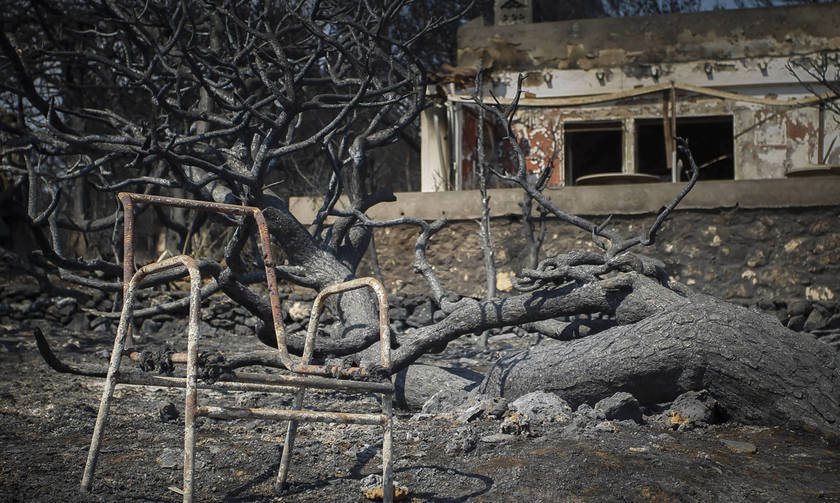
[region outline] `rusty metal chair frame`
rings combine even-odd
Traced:
[[[390,370],[390,340],[387,297],[383,285],[373,278],[360,278],[327,287],[314,300],[302,356],[298,362],[288,352],[267,226],[261,211],[257,208],[142,194],[120,193],[118,197],[124,207],[124,301],[95,426],[81,484],[83,491],[90,491],[103,433],[116,383],[186,388],[185,411],[183,502],[192,502],[194,490],[195,418],[201,416],[219,419],[246,418],[288,420],[287,432],[275,486],[282,490],[287,478],[298,421],[383,425],[383,500],[389,503],[393,501],[392,432],[393,383],[347,380],[352,376],[368,376],[364,368],[315,365],[309,363],[313,354],[318,324],[327,296],[365,287],[373,289],[379,303],[381,366]],[[134,259],[134,202],[254,217],[258,228],[278,348],[284,366],[295,375],[238,374],[236,381],[205,382],[197,379],[197,364],[199,336],[201,275],[195,260],[189,256],[181,255],[145,266],[135,272]],[[119,369],[133,314],[135,293],[141,281],[149,274],[184,266],[190,278],[190,302],[186,377],[149,376]],[[382,414],[346,413],[302,410],[304,390],[310,388],[382,394]],[[197,388],[206,389],[295,393],[292,409],[237,408],[214,406],[197,406]]]

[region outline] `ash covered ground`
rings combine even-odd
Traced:
[[[482,400],[456,388],[468,386],[500,357],[538,345],[563,343],[517,332],[500,332],[490,338],[488,349],[478,349],[476,336],[451,342],[444,352],[423,357],[427,377],[418,390],[411,383],[401,397],[409,406],[395,412],[395,471],[397,483],[409,491],[406,501],[426,502],[487,501],[601,502],[606,501],[840,501],[840,443],[808,432],[723,422],[716,424],[689,420],[690,407],[675,415],[676,404],[639,410],[626,398],[607,405],[587,404],[572,412],[557,401],[525,403]],[[26,265],[7,255],[1,263],[0,369],[0,500],[13,502],[124,501],[180,501],[180,496],[168,488],[182,486],[183,390],[119,385],[116,392],[91,495],[80,494],[79,486],[104,380],[56,373],[46,365],[36,348],[32,330],[39,326],[63,361],[106,366],[116,326],[90,313],[90,309],[107,310],[112,300],[93,291],[72,297],[69,291],[47,294],[26,271]],[[198,424],[196,501],[362,502],[366,477],[381,471],[381,429],[372,426],[303,424],[299,427],[288,490],[275,495],[272,485],[279,463],[286,423],[248,420],[220,421],[200,417]],[[240,308],[216,299],[205,306],[201,349],[239,352],[259,348],[251,324]],[[137,324],[143,348],[186,348],[183,317],[166,315]],[[375,412],[381,409],[375,396],[337,393],[307,393],[305,406],[321,410]],[[199,392],[199,403],[250,407],[289,408],[292,395]],[[398,328],[404,329],[431,321],[432,313],[427,300],[419,299],[394,307]],[[426,397],[452,384],[429,402]]]
[[[642,425],[630,420],[609,420],[587,406],[570,416],[528,421],[507,404],[469,409],[469,399],[457,409],[437,414],[398,410],[395,427],[395,470],[398,483],[409,490],[410,501],[840,501],[840,488],[835,480],[840,470],[840,450],[836,442],[806,432],[725,423],[675,428],[663,413],[646,409]],[[4,454],[0,463],[0,499],[6,501],[178,501],[181,497],[168,487],[180,487],[183,405],[182,390],[118,386],[91,495],[81,495],[78,489],[103,380],[55,373],[39,358],[30,329],[23,324],[2,327],[0,362],[0,438]],[[288,490],[279,496],[272,491],[286,424],[248,420],[220,421],[201,418],[197,435],[197,501],[363,501],[362,479],[381,470],[381,429],[371,426],[302,424],[299,431]],[[474,337],[454,342],[445,352],[426,358],[426,364],[444,367],[469,367],[480,372],[500,356],[536,343],[535,337],[491,336],[489,350],[477,351]],[[43,322],[51,343],[63,360],[106,365],[110,336],[78,332]],[[257,393],[221,393],[200,392],[199,402],[258,407],[289,407],[292,396]],[[305,405],[323,410],[376,411],[379,407],[375,397],[344,394],[309,393]],[[205,346],[245,350],[252,341],[219,331],[204,338]],[[182,333],[159,333],[146,339],[149,344],[170,342],[177,348]]]

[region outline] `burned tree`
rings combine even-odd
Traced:
[[[14,78],[4,87],[4,165],[28,185],[27,216],[47,262],[59,268],[65,279],[116,292],[119,251],[101,250],[102,257],[87,261],[64,255],[62,231],[105,232],[116,229],[122,217],[118,210],[107,215],[72,215],[69,194],[75,184],[104,195],[122,190],[183,195],[193,199],[269,207],[266,217],[287,262],[276,270],[281,277],[316,290],[352,277],[367,247],[370,232],[353,213],[325,225],[340,196],[348,197],[351,210],[362,212],[378,202],[394,198],[389,192],[371,190],[369,167],[373,151],[396,140],[401,130],[412,123],[424,104],[425,70],[410,46],[451,19],[431,19],[411,32],[395,30],[406,2],[361,3],[327,2],[282,2],[261,7],[247,2],[230,2],[214,6],[196,2],[175,2],[137,7],[133,2],[74,5],[70,12],[20,2],[16,16],[22,25],[2,34],[3,69]],[[237,228],[226,245],[225,267],[207,263],[219,288],[266,321],[260,338],[272,341],[267,304],[244,287],[249,281],[242,253],[248,250],[248,223],[228,219],[219,223]],[[296,221],[272,189],[303,162],[312,167],[311,159],[321,159],[327,173],[306,175],[327,180],[322,210],[308,228]],[[351,353],[373,342],[374,332],[362,327],[375,314],[365,293],[343,295],[338,308],[350,328],[334,353]],[[201,220],[188,227],[159,211],[158,219],[187,239]],[[79,275],[76,271],[97,272],[100,276]]]
[[[18,25],[0,33],[0,68],[11,78],[0,86],[3,169],[14,177],[21,219],[26,220],[42,251],[40,262],[66,280],[119,294],[122,256],[115,245],[123,214],[113,206],[113,195],[122,190],[260,207],[284,260],[274,268],[280,279],[318,291],[354,277],[376,227],[413,224],[419,228],[413,267],[426,280],[439,313],[436,323],[396,336],[392,371],[402,370],[424,354],[462,336],[500,327],[530,324],[548,335],[566,339],[568,332],[558,317],[602,312],[616,328],[575,342],[566,358],[585,369],[593,367],[610,345],[598,346],[609,337],[649,333],[633,346],[644,353],[672,324],[681,325],[682,306],[694,301],[688,289],[669,281],[660,262],[630,252],[632,248],[653,243],[662,224],[696,181],[697,169],[685,144],[679,150],[694,175],[679,196],[660,212],[651,228],[629,239],[611,230],[608,220],[599,224],[565,212],[544,194],[545,180],[529,176],[518,142],[508,140],[517,160],[514,174],[495,169],[497,178],[522,188],[529,198],[555,217],[587,232],[603,250],[599,253],[570,252],[547,258],[519,275],[515,296],[481,300],[458,296],[439,281],[424,251],[444,224],[407,217],[376,222],[365,212],[378,203],[395,199],[391,193],[372,188],[370,162],[378,149],[394,142],[425,106],[426,73],[412,46],[450,19],[432,19],[413,31],[400,29],[405,2],[283,2],[267,5],[251,2],[166,2],[143,5],[115,0],[64,7],[73,11],[16,3]],[[262,320],[257,336],[270,347],[275,341],[269,302],[247,286],[265,279],[250,252],[251,222],[231,217],[180,222],[163,212],[138,204],[138,212],[154,211],[157,220],[188,240],[199,226],[213,223],[230,229],[221,260],[203,259],[198,265],[213,278],[202,293],[221,291]],[[840,406],[831,391],[837,384],[836,357],[812,342],[798,340],[789,353],[777,355],[788,364],[762,367],[758,374],[785,373],[802,362],[800,375],[820,384],[818,393],[802,394],[767,420],[785,421],[801,410],[816,411],[813,422],[835,431]],[[314,358],[348,357],[377,343],[375,301],[365,290],[343,293],[332,309],[344,327],[339,335],[319,339]],[[324,201],[313,222],[298,222],[275,187],[304,166],[315,166],[314,158],[327,168],[309,181],[321,185]],[[550,376],[532,380],[535,360],[521,359],[519,367],[502,362],[487,377],[483,390],[509,396],[532,386],[551,387]],[[633,357],[615,362],[624,376],[576,399],[583,400],[648,380],[679,380],[672,367],[643,367]],[[682,385],[738,390],[739,373],[720,367]],[[68,231],[92,235],[90,242],[101,241],[99,256],[76,258],[63,245]],[[509,140],[517,103],[490,106],[477,96],[480,107],[506,125]],[[226,370],[255,363],[282,366],[276,352],[266,351],[226,365]],[[762,342],[757,337],[730,353],[740,362]],[[679,366],[679,356],[695,349],[689,336],[668,360]],[[639,323],[671,316],[658,329],[643,333]],[[304,336],[289,334],[289,350],[300,355]],[[602,381],[602,376],[579,372],[580,381]],[[772,338],[796,337],[778,325]],[[178,302],[155,307],[157,312],[184,307]],[[72,205],[85,190],[92,204]],[[817,353],[826,363],[816,369],[811,357]],[[513,367],[527,370],[514,380]]]

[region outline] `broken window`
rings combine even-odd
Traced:
[[[620,173],[622,169],[622,126],[620,121],[600,121],[598,122],[565,122],[564,127],[565,165],[567,185],[574,185],[576,180],[583,176],[604,173]]]
[[[700,169],[699,180],[734,179],[733,132],[732,116],[709,116],[676,118],[676,136],[687,139],[692,153]],[[671,174],[666,161],[665,139],[662,119],[638,119],[635,124],[637,143],[636,172],[653,175],[664,181],[671,181]],[[680,179],[685,181],[686,175],[682,172]]]

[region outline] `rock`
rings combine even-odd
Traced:
[[[89,326],[88,318],[86,313],[82,312],[76,312],[72,317],[68,324],[65,326],[69,330],[79,332],[84,332],[88,330]]]
[[[472,405],[467,408],[459,414],[458,413],[457,420],[459,422],[466,423],[474,420],[478,418],[484,411],[484,404],[481,402]]]
[[[562,429],[562,437],[579,440],[590,424],[589,420],[584,416],[576,413],[569,424]]]
[[[810,302],[803,300],[799,300],[791,303],[788,308],[788,314],[790,317],[797,316],[806,316],[811,312],[812,306]]]
[[[796,315],[789,318],[787,322],[786,327],[791,330],[798,331],[803,331],[806,318],[804,315]]]
[[[822,329],[827,325],[828,321],[822,308],[814,308],[810,313],[804,323],[803,328],[804,331],[809,332],[816,330]]]
[[[294,321],[299,321],[308,319],[312,308],[312,304],[308,302],[294,301],[289,307],[287,312],[290,318]]]
[[[167,422],[172,420],[176,420],[179,416],[179,412],[174,404],[170,402],[168,403],[159,410],[159,417],[162,422]]]
[[[420,327],[428,325],[433,322],[433,308],[430,300],[426,299],[425,301],[417,305],[411,315],[405,321],[408,326],[415,327]]]
[[[757,452],[757,447],[753,444],[748,442],[729,440],[725,439],[721,439],[721,442],[727,446],[731,451],[738,453],[748,454],[752,454]]]
[[[46,314],[53,319],[65,323],[69,322],[71,317],[77,310],[78,305],[76,299],[72,297],[65,297],[52,299],[45,306]]]
[[[504,418],[500,426],[500,432],[504,434],[515,435],[526,435],[530,434],[530,422],[528,417],[518,411]]]
[[[592,408],[589,404],[583,402],[578,408],[575,413],[575,417],[581,418],[584,421],[601,421],[607,418],[606,417],[604,411],[600,409],[596,409]]]
[[[365,499],[373,501],[378,501],[383,499],[382,475],[372,474],[364,478],[360,482],[360,488]],[[409,493],[408,489],[398,484],[398,482],[394,479],[394,501],[401,501],[408,497]]]
[[[145,334],[156,334],[161,328],[162,324],[152,319],[144,319],[140,327],[140,331]]]
[[[827,328],[834,329],[840,329],[840,313],[838,313],[831,316],[827,323]]]
[[[456,430],[444,448],[444,450],[448,455],[453,456],[470,452],[475,448],[478,442],[478,437],[470,427],[465,426]]]
[[[459,368],[443,368],[431,365],[415,364],[397,374],[395,385],[397,389],[396,399],[399,406],[413,410],[418,410],[435,394],[444,389],[469,391],[479,383],[483,375],[476,372]],[[378,344],[371,347],[378,348]]]
[[[566,401],[554,394],[541,391],[536,391],[522,396],[510,403],[509,408],[517,411],[528,417],[531,421],[538,422],[548,422],[552,421],[567,422],[571,420],[572,414],[572,408]]]
[[[642,413],[638,401],[630,393],[622,392],[618,392],[610,397],[601,400],[595,404],[595,409],[603,411],[604,415],[607,420],[632,420],[638,423],[642,423]]]
[[[389,321],[401,320],[401,321],[406,319],[408,315],[406,308],[393,307],[389,309]]]
[[[484,436],[480,438],[480,442],[491,443],[504,443],[509,442],[518,438],[513,435],[506,434],[502,433],[495,434]]]
[[[462,389],[457,389],[445,388],[432,395],[422,406],[421,412],[429,414],[439,414],[452,412],[455,407],[465,402],[469,396],[468,392]]]
[[[506,399],[499,397],[494,397],[486,402],[485,412],[487,416],[496,419],[503,417],[508,408],[508,402]]]
[[[720,422],[722,418],[722,411],[717,401],[709,394],[707,390],[702,390],[698,392],[692,391],[684,393],[676,398],[669,409],[665,412],[665,416],[673,427],[677,427],[689,423],[699,423],[714,424]]]
[[[156,459],[158,466],[165,469],[180,469],[183,465],[183,453],[182,449],[176,448],[165,448]]]
[[[603,432],[614,433],[618,431],[618,429],[615,424],[610,421],[604,421],[599,423],[595,426],[595,430]]]

